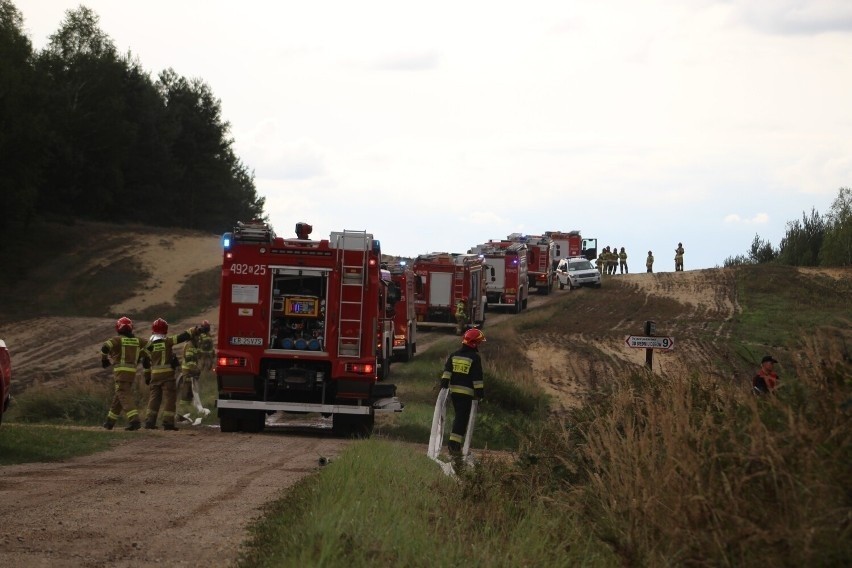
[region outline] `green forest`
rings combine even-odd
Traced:
[[[163,70],[154,79],[132,53],[120,54],[110,37],[99,28],[99,17],[84,5],[69,11],[42,51],[35,50],[25,32],[22,14],[10,0],[0,0],[0,154],[3,158],[0,181],[4,201],[0,218],[0,243],[7,243],[42,221],[71,222],[76,219],[187,228],[222,233],[237,219],[262,218],[265,199],[257,195],[253,174],[234,153],[228,123],[222,119],[221,104],[204,80],[180,76],[174,69]]]

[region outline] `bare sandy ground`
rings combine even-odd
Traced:
[[[120,445],[113,450],[60,463],[39,463],[0,467],[0,567],[66,567],[225,566],[235,563],[249,523],[260,514],[260,507],[306,475],[318,470],[320,457],[335,458],[347,442],[320,431],[283,433],[272,428],[264,434],[224,434],[213,428],[186,429],[176,432],[137,432],[138,439]]]

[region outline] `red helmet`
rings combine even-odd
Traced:
[[[472,328],[465,332],[462,339],[462,343],[470,347],[475,348],[481,343],[486,341],[484,333],[480,329]]]
[[[210,322],[207,320],[203,320],[200,325],[201,332],[202,331],[206,333],[210,331]]]
[[[115,328],[117,333],[126,332],[132,332],[133,326],[132,320],[125,316],[118,319],[115,324]]]
[[[153,322],[152,327],[152,333],[157,334],[164,335],[168,333],[168,323],[163,318],[159,318]]]

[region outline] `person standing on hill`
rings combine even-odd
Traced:
[[[678,246],[675,250],[676,255],[674,259],[675,261],[675,271],[683,271],[683,263],[684,249],[681,243],[679,241]]]
[[[625,247],[621,247],[620,251],[618,255],[620,268],[620,273],[625,274],[629,273],[627,262],[627,258],[628,256],[625,250]]]
[[[157,429],[156,424],[161,405],[163,405],[163,415],[162,422],[164,430],[178,430],[175,425],[176,403],[176,389],[175,370],[180,364],[173,352],[174,345],[188,341],[198,333],[198,328],[188,330],[176,335],[168,336],[168,323],[161,317],[152,323],[152,335],[148,344],[142,352],[145,382],[150,388],[149,398],[145,424],[145,429]]]
[[[654,258],[652,253],[649,249],[648,254],[648,255],[646,259],[646,272],[649,273],[653,273],[653,268]]]
[[[101,364],[104,369],[112,363],[115,386],[114,396],[108,413],[107,420],[103,423],[103,427],[108,430],[112,430],[123,409],[129,425],[124,429],[132,431],[139,429],[141,425],[132,392],[132,388],[136,375],[137,368],[142,349],[146,346],[147,342],[133,335],[133,321],[126,317],[120,317],[115,324],[115,330],[118,335],[104,342],[101,348]]]
[[[466,331],[462,339],[462,347],[448,357],[445,363],[440,385],[442,389],[449,388],[455,414],[448,445],[449,453],[455,458],[460,458],[470,417],[473,399],[481,400],[484,396],[483,370],[478,348],[480,344],[486,341],[485,336],[479,328],[473,328]]]
[[[774,364],[779,362],[769,355],[762,357],[761,365],[754,377],[752,381],[753,385],[753,389],[756,394],[770,394],[774,392],[778,386],[779,378],[777,374],[774,370]]]

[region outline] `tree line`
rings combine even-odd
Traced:
[[[841,187],[827,214],[821,215],[814,207],[809,214],[803,212],[801,221],[797,219],[787,222],[785,235],[777,248],[756,234],[748,251],[744,254],[728,257],[724,262],[724,267],[748,264],[776,263],[795,266],[808,266],[843,267],[852,266],[852,188]]]
[[[28,227],[36,220],[77,218],[121,223],[129,222],[223,232],[237,220],[263,217],[264,198],[257,196],[253,174],[234,153],[228,123],[222,119],[220,102],[201,79],[188,79],[169,69],[160,72],[155,81],[132,53],[119,54],[111,38],[99,28],[99,16],[84,6],[69,11],[43,51],[36,51],[23,31],[23,17],[11,0],[0,0],[0,183],[4,202],[0,219],[0,237]]]

